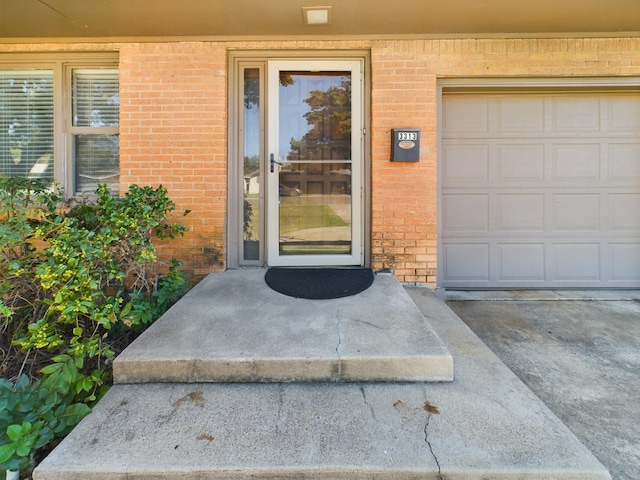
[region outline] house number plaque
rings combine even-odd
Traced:
[[[392,129],[392,138],[391,161],[398,162],[419,162],[420,140],[420,129],[415,129],[403,128],[401,129]]]

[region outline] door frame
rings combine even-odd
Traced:
[[[361,239],[360,266],[370,267],[371,227],[371,175],[370,160],[371,156],[370,123],[370,52],[366,50],[342,50],[294,51],[270,50],[248,51],[230,51],[228,58],[228,174],[227,181],[228,187],[226,233],[226,268],[233,269],[251,267],[267,267],[267,255],[266,226],[260,228],[260,258],[256,260],[244,260],[243,255],[244,172],[243,171],[244,141],[242,129],[243,73],[245,68],[259,68],[261,72],[261,93],[264,99],[262,104],[266,105],[267,92],[265,88],[269,61],[283,61],[302,60],[317,61],[322,60],[327,62],[346,60],[361,62],[362,114],[362,138],[361,145],[362,169],[360,191],[360,217]],[[260,178],[265,184],[268,143],[267,109],[262,107],[261,117],[264,126],[260,133],[261,152],[260,165]],[[258,202],[262,225],[266,211],[266,196],[264,186],[260,191]]]

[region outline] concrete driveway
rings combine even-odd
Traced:
[[[613,480],[640,480],[640,291],[615,291],[540,291],[472,292],[447,291],[447,304],[566,425],[609,470]]]

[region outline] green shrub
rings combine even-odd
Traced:
[[[179,262],[172,260],[167,265],[159,262],[152,241],[154,237],[169,239],[185,233],[184,226],[168,221],[169,214],[176,208],[164,188],[132,186],[122,198],[112,196],[105,185],[99,186],[95,198],[64,200],[60,190],[23,178],[0,178],[0,347],[3,359],[0,366],[0,467],[10,469],[28,469],[34,451],[67,434],[106,391],[111,382],[110,364],[120,350],[163,313],[186,291],[187,286]]]

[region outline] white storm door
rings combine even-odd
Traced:
[[[269,62],[268,73],[267,223],[267,260],[269,266],[330,266],[363,265],[363,245],[362,180],[363,172],[362,123],[363,115],[362,62],[355,60],[279,60]]]

